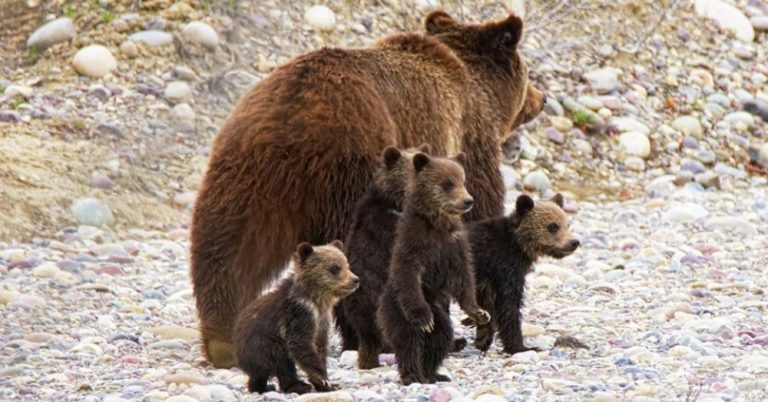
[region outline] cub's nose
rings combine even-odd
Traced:
[[[575,240],[571,240],[570,243],[569,242],[571,248],[575,250],[576,249],[580,246],[580,241],[577,239],[573,239]]]
[[[542,97],[542,105],[546,105],[547,103],[547,97],[548,96],[544,95]]]
[[[355,285],[359,285],[360,281],[360,278],[356,276],[352,278],[352,283]]]
[[[471,198],[466,198],[464,201],[464,207],[468,209],[472,207],[474,204],[474,199],[470,197]]]

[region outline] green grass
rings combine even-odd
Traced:
[[[81,119],[75,119],[73,123],[75,129],[79,131],[84,131],[86,127],[85,122]]]
[[[28,60],[30,64],[34,64],[39,60],[41,55],[41,51],[38,47],[34,46],[31,46],[29,50]]]
[[[13,100],[10,105],[12,109],[17,109],[18,107],[26,102],[26,98],[25,98],[22,96],[20,96]]]
[[[4,86],[0,85],[0,94],[4,94],[6,89]]]
[[[62,11],[65,16],[71,19],[74,19],[75,14],[75,10],[72,4],[65,4]]]
[[[101,18],[103,22],[107,23],[111,21],[115,18],[115,14],[108,10],[102,10],[101,14]]]
[[[573,112],[573,123],[577,126],[581,126],[594,123],[596,119],[594,115],[588,112],[581,110],[577,110]]]

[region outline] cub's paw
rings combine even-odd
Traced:
[[[434,316],[429,308],[419,308],[413,310],[408,314],[408,318],[411,324],[421,329],[423,332],[430,333],[434,330]]]
[[[282,389],[282,393],[295,393],[300,395],[312,392],[312,386],[305,382],[301,381]]]
[[[317,380],[312,382],[313,385],[316,391],[321,392],[328,392],[333,391],[339,389],[338,385],[330,383],[327,379],[323,379],[321,380]]]
[[[478,325],[484,325],[491,321],[489,320],[491,319],[490,315],[487,311],[482,309],[479,309],[474,312],[473,317],[474,322]]]
[[[467,345],[468,341],[464,338],[455,338],[453,341],[450,352],[455,353],[459,352],[464,349]]]
[[[441,374],[437,374],[434,376],[434,380],[437,382],[450,382],[451,380],[451,378],[449,376]]]

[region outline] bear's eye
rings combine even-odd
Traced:
[[[446,180],[441,183],[441,185],[442,189],[447,192],[447,191],[451,191],[454,187],[455,186],[453,182],[450,180]]]
[[[556,223],[552,223],[547,226],[547,230],[551,233],[556,233],[560,228],[560,226]]]
[[[329,270],[332,275],[337,276],[339,275],[341,271],[341,267],[337,265],[333,265]]]

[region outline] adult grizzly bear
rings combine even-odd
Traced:
[[[235,365],[231,333],[239,310],[283,271],[299,241],[322,244],[345,235],[356,203],[371,183],[380,153],[388,146],[407,148],[429,143],[436,157],[466,152],[467,188],[477,202],[465,218],[471,221],[502,215],[505,191],[498,167],[503,143],[511,129],[535,117],[543,107],[542,94],[528,84],[527,66],[517,51],[524,23],[514,14],[501,21],[472,25],[458,23],[443,11],[433,11],[425,18],[426,34],[395,34],[362,49],[322,49],[294,58],[263,80],[241,99],[215,139],[209,167],[196,202],[191,231],[191,273],[206,357],[218,368]]]

